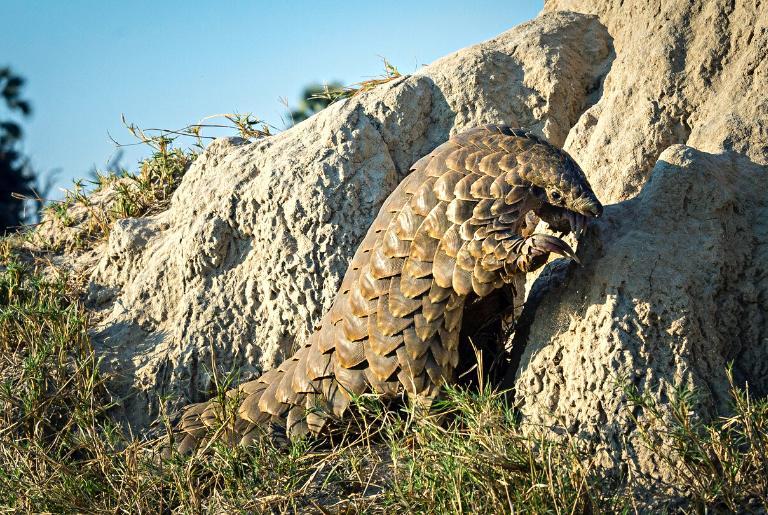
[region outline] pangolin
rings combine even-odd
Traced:
[[[458,134],[412,165],[411,172],[387,198],[350,263],[332,307],[302,348],[278,367],[226,393],[239,404],[236,413],[217,434],[244,445],[254,440],[258,426],[278,426],[290,439],[322,431],[329,418],[343,417],[352,397],[372,391],[386,398],[404,394],[419,401],[434,398],[442,384],[453,380],[459,361],[459,336],[465,304],[469,299],[482,298],[511,281],[516,274],[529,272],[543,265],[552,253],[575,258],[571,248],[556,236],[524,232],[526,215],[533,212],[557,231],[581,231],[588,218],[601,215],[602,207],[577,163],[565,152],[523,129],[488,125]],[[181,453],[190,452],[222,425],[221,402],[209,402],[188,406],[176,428],[176,447]]]

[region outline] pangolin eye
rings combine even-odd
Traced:
[[[555,201],[560,201],[562,198],[560,193],[556,191],[553,191],[551,194],[551,198]]]

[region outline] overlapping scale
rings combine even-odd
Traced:
[[[404,392],[417,396],[436,396],[442,383],[452,380],[459,357],[458,348],[465,301],[469,295],[486,296],[510,277],[506,275],[533,266],[550,251],[565,252],[555,240],[521,236],[514,231],[521,223],[531,191],[527,180],[548,150],[544,143],[522,130],[488,125],[459,134],[417,162],[408,175],[384,204],[353,258],[331,310],[320,322],[320,328],[290,360],[256,380],[242,385],[231,394],[241,401],[234,424],[223,432],[231,441],[252,442],[258,425],[268,423],[282,425],[290,439],[324,431],[331,418],[343,416],[354,396],[370,391],[389,397]],[[214,402],[190,408],[182,415],[179,450],[191,450],[224,418]]]

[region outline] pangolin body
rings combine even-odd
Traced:
[[[384,396],[406,395],[419,398],[433,398],[443,383],[452,381],[459,359],[458,346],[464,306],[468,298],[483,297],[512,280],[514,274],[529,272],[545,263],[550,252],[573,257],[572,249],[560,239],[542,234],[523,235],[526,214],[533,211],[558,231],[580,230],[588,217],[599,216],[603,209],[580,168],[565,152],[523,130],[491,125],[472,129],[450,139],[413,165],[411,172],[388,197],[350,263],[334,303],[306,344],[278,367],[226,393],[238,397],[239,409],[225,433],[230,441],[246,444],[254,438],[256,426],[271,423],[282,427],[290,438],[321,431],[329,416],[342,417],[353,396],[372,391]],[[221,405],[211,402],[189,406],[177,428],[177,448],[184,453],[196,448],[221,421]]]

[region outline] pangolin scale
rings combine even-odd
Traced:
[[[598,217],[603,209],[580,168],[566,153],[525,130],[492,125],[471,129],[452,138],[412,165],[411,172],[386,200],[350,263],[334,303],[306,344],[278,367],[226,393],[240,404],[235,414],[218,433],[234,443],[247,444],[256,436],[256,427],[270,425],[281,427],[290,439],[322,431],[330,417],[343,417],[352,397],[371,391],[386,397],[404,394],[415,399],[433,399],[443,383],[452,381],[459,361],[458,345],[464,307],[469,298],[484,297],[512,280],[515,274],[528,272],[543,265],[551,252],[574,258],[571,248],[557,237],[524,231],[526,215],[532,211],[558,231],[581,231],[588,217]],[[188,407],[175,431],[175,446],[182,453],[194,450],[222,424],[221,402],[207,402]]]

